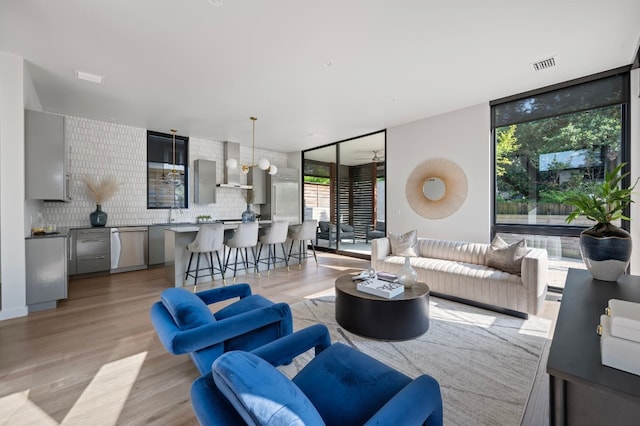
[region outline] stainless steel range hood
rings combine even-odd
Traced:
[[[226,161],[230,158],[234,158],[239,161],[240,157],[240,144],[235,142],[225,141],[224,143],[224,160],[223,164],[224,176],[224,182],[216,185],[219,187],[245,189],[253,189],[252,185],[240,184],[240,166],[235,169],[231,169],[226,166]]]

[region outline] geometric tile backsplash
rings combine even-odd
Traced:
[[[44,202],[43,215],[45,222],[55,224],[60,227],[90,226],[89,215],[95,208],[95,202],[88,196],[82,176],[91,176],[100,179],[111,175],[119,182],[120,188],[113,198],[103,204],[102,209],[108,213],[107,226],[144,225],[155,223],[168,222],[168,209],[147,209],[146,129],[77,117],[65,116],[65,136],[69,146],[68,165],[71,176],[70,190],[72,199],[71,203]],[[223,182],[224,163],[222,142],[189,137],[189,208],[173,212],[174,221],[194,221],[198,215],[209,214],[215,219],[239,219],[246,208],[245,190],[226,188],[216,188],[216,204],[198,205],[193,202],[194,196],[193,162],[198,159],[216,161],[216,182]],[[279,167],[287,167],[287,154],[256,149],[256,158],[265,158]],[[245,163],[251,162],[251,147],[240,146],[240,162]],[[252,209],[259,214],[261,208],[255,204]],[[246,176],[241,175],[241,183],[246,183]],[[149,129],[167,133],[161,129]]]

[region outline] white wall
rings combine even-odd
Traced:
[[[490,107],[487,103],[387,129],[387,200],[388,232],[402,233],[416,228],[420,237],[477,242],[490,242],[491,168]],[[468,183],[468,193],[465,201],[458,211],[446,218],[434,220],[425,218],[415,213],[407,202],[405,194],[405,185],[411,171],[420,163],[430,158],[444,158],[452,161],[459,165],[466,175]]]
[[[101,206],[108,215],[107,226],[142,225],[168,221],[168,209],[146,209],[147,196],[146,129],[77,117],[65,116],[65,139],[70,146],[69,171],[71,175],[71,203],[45,202],[43,210],[44,221],[60,226],[69,227],[90,226],[89,215],[95,208],[95,204],[88,195],[82,178],[86,175],[102,178],[109,175],[114,176],[121,186],[115,197]],[[194,221],[198,215],[207,214],[216,219],[239,219],[246,206],[245,190],[226,188],[216,188],[217,203],[197,206],[194,202],[194,186],[193,163],[196,159],[216,160],[216,177],[219,184],[223,181],[223,142],[190,137],[189,146],[190,176],[189,181],[189,208],[182,211],[173,211],[175,221]],[[288,159],[286,154],[256,149],[256,158],[266,158],[279,167],[285,167]],[[241,163],[251,162],[251,147],[240,146]],[[246,177],[241,175],[241,182],[246,184]],[[161,132],[165,129],[149,129]],[[254,211],[259,212],[259,207],[255,206]]]
[[[1,296],[0,319],[4,319],[27,315],[26,300],[24,212],[24,111],[25,99],[23,90],[24,84],[24,63],[23,58],[0,52],[0,250],[1,263],[0,268]]]

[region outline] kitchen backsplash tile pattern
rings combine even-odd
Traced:
[[[120,184],[120,189],[113,198],[102,205],[102,209],[109,214],[107,226],[142,225],[168,222],[170,212],[165,209],[146,209],[147,178],[146,173],[146,129],[70,116],[65,117],[65,132],[70,151],[68,161],[71,183],[72,203],[44,202],[43,213],[44,221],[64,227],[90,226],[89,215],[95,208],[95,204],[88,194],[82,177],[88,175],[99,179],[113,175]],[[223,181],[224,163],[222,142],[190,137],[189,142],[189,209],[172,211],[175,222],[195,221],[198,215],[209,215],[215,219],[239,218],[246,207],[246,191],[232,188],[217,188],[217,200],[216,204],[198,205],[194,203],[194,187],[193,162],[197,159],[216,161],[216,176],[218,183]],[[266,158],[279,167],[285,167],[287,163],[287,154],[256,149],[256,158]],[[251,159],[251,147],[240,146],[241,163],[249,163]],[[242,183],[246,183],[246,177],[241,175]],[[254,211],[259,212],[259,206],[253,206]],[[162,132],[163,129],[149,129]]]

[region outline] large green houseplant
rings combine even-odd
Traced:
[[[604,180],[594,188],[594,192],[590,194],[581,193],[569,196],[564,202],[575,207],[565,220],[569,223],[581,215],[597,223],[593,226],[583,231],[580,236],[580,249],[585,264],[595,279],[606,281],[616,281],[625,272],[631,255],[632,245],[630,233],[610,223],[619,219],[630,220],[624,213],[627,206],[633,202],[631,197],[638,180],[632,186],[625,188],[621,187],[621,183],[630,173],[621,173],[626,163],[622,163],[609,172],[605,172]]]

